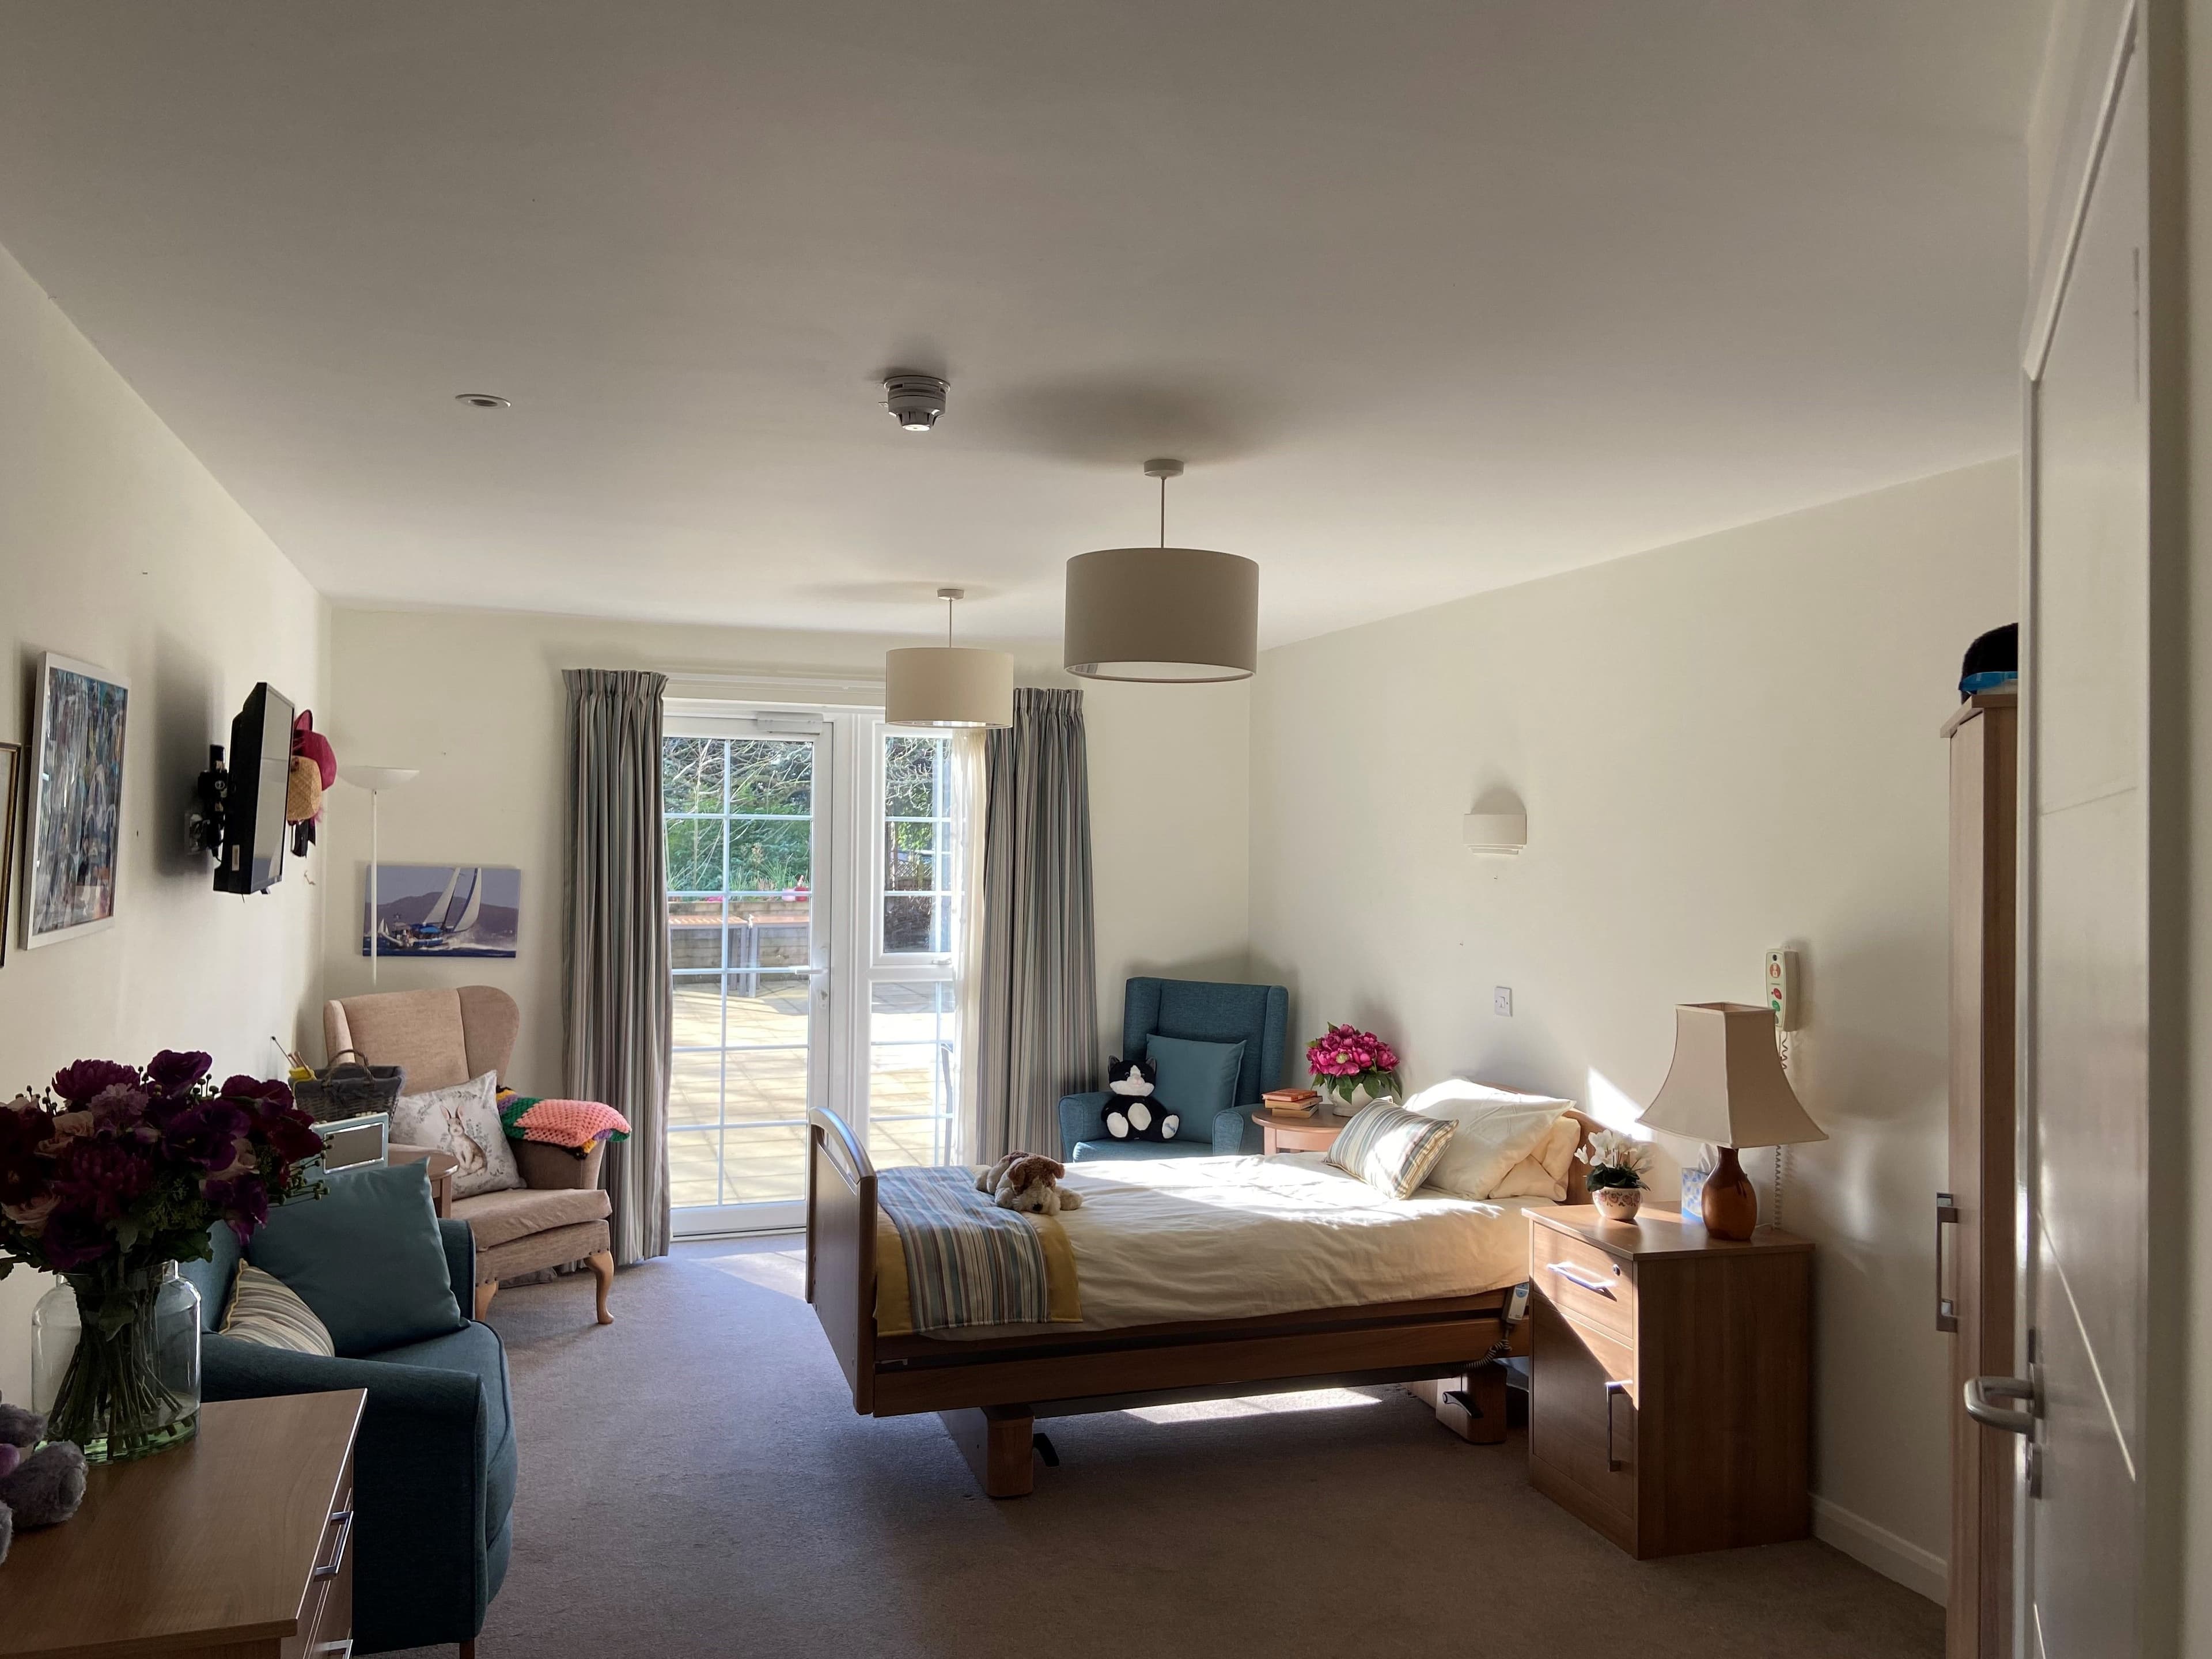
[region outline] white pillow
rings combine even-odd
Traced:
[[[1495,1196],[1518,1164],[1545,1145],[1559,1117],[1574,1103],[1553,1097],[1520,1094],[1455,1078],[1425,1089],[1407,1103],[1407,1109],[1421,1115],[1456,1123],[1458,1128],[1429,1178],[1429,1184],[1456,1196],[1480,1200]]]
[[[453,1179],[453,1193],[458,1199],[526,1185],[506,1137],[496,1101],[496,1073],[488,1072],[465,1083],[415,1095],[400,1095],[391,1113],[391,1140],[400,1145],[431,1147],[453,1156],[459,1164]]]
[[[1556,1202],[1565,1201],[1573,1156],[1581,1137],[1581,1126],[1574,1117],[1563,1114],[1554,1121],[1548,1133],[1534,1152],[1520,1160],[1492,1191],[1492,1198],[1530,1196],[1547,1197]]]

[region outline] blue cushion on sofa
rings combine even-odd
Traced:
[[[454,1295],[430,1190],[427,1162],[347,1170],[326,1176],[322,1197],[299,1199],[276,1210],[248,1244],[248,1260],[283,1281],[305,1301],[329,1331],[339,1357],[359,1357],[455,1332],[465,1323]]]
[[[1218,1114],[1236,1105],[1236,1091],[1245,1045],[1242,1042],[1205,1042],[1156,1035],[1148,1038],[1146,1058],[1156,1067],[1155,1098],[1180,1121],[1176,1141],[1200,1142],[1210,1154],[1213,1121]]]

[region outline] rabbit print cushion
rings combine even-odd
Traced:
[[[392,1144],[430,1147],[453,1156],[458,1161],[452,1188],[456,1199],[526,1185],[504,1132],[496,1098],[497,1074],[488,1072],[465,1083],[419,1094],[399,1096],[392,1109],[390,1136]]]

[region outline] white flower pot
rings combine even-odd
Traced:
[[[1632,1221],[1638,1215],[1644,1191],[1638,1188],[1607,1187],[1594,1189],[1591,1194],[1594,1202],[1606,1220],[1624,1223]]]

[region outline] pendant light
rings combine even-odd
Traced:
[[[1256,665],[1259,567],[1250,559],[1213,550],[1169,547],[1165,541],[1166,482],[1184,471],[1181,460],[1147,460],[1143,471],[1160,483],[1160,542],[1157,547],[1119,548],[1090,552],[1069,559],[1066,572],[1063,660],[1069,672],[1090,678],[1156,683],[1206,683],[1249,678]]]
[[[946,603],[946,643],[942,647],[902,648],[888,652],[885,661],[885,721],[890,725],[964,728],[1012,726],[1013,659],[1009,653],[952,646],[952,605],[965,595],[963,588],[944,587],[936,595]]]

